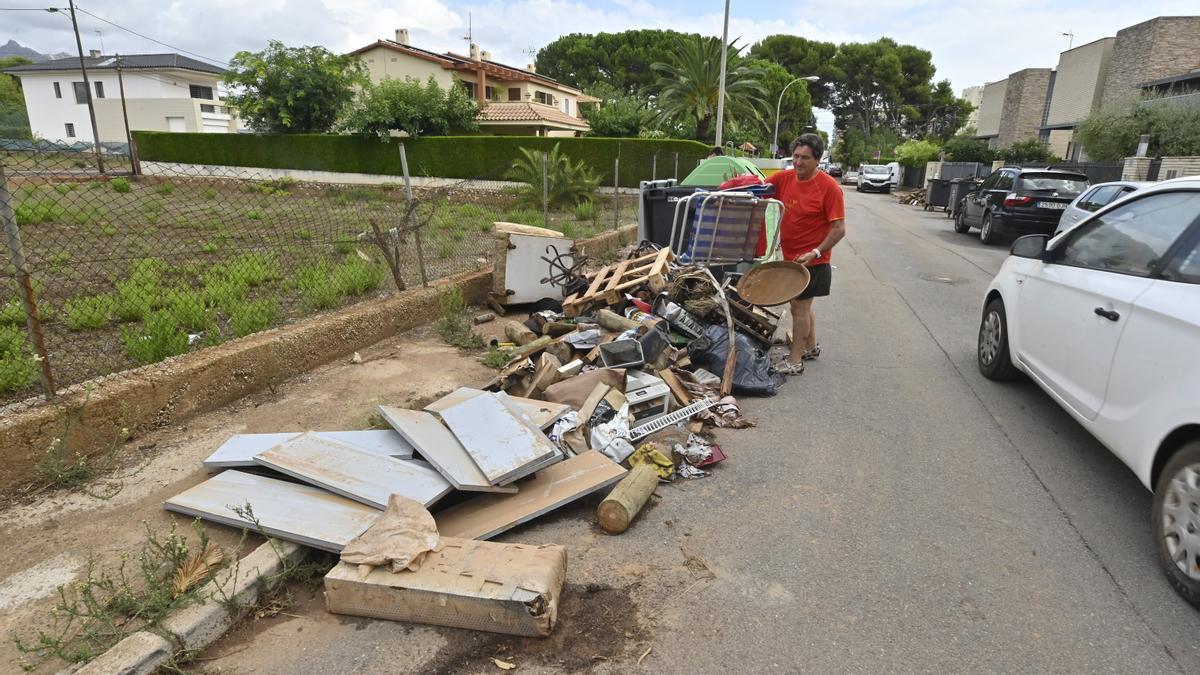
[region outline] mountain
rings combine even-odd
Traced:
[[[29,59],[35,62],[41,62],[49,60],[65,58],[72,55],[68,53],[43,54],[22,45],[14,40],[10,39],[6,44],[0,46],[0,57],[13,56],[21,56]]]

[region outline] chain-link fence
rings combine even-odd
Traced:
[[[128,158],[106,153],[107,174],[96,171],[93,154],[78,149],[0,148],[0,222],[4,227],[0,274],[0,404],[56,391],[91,378],[150,363],[377,296],[491,264],[493,221],[549,226],[579,239],[635,221],[634,196],[592,186],[583,200],[566,202],[551,200],[553,169],[522,185],[489,176],[473,181],[416,179],[409,188],[403,177],[373,185],[303,182],[264,170],[142,162],[140,175],[131,175]]]

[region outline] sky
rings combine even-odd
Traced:
[[[178,48],[170,49],[83,13],[78,14],[84,50],[102,48],[105,53],[145,53],[186,50],[221,63],[240,50],[260,51],[271,38],[292,46],[318,44],[342,53],[394,35],[396,28],[409,28],[413,45],[432,50],[466,53],[468,26],[476,44],[492,53],[494,60],[521,67],[534,60],[529,53],[568,33],[614,32],[636,28],[663,28],[720,36],[724,3],[719,0],[594,0],[588,3],[571,0],[396,0],[386,3],[363,0],[85,0],[78,7],[117,25]],[[986,3],[967,0],[852,0],[784,4],[769,0],[731,0],[730,36],[746,46],[768,35],[783,33],[832,42],[869,41],[885,36],[931,51],[938,79],[949,78],[958,93],[965,87],[1003,79],[1008,73],[1030,67],[1052,67],[1071,41],[1077,47],[1156,16],[1197,14],[1200,10],[1197,0],[1008,0]],[[11,38],[42,53],[75,51],[69,21],[64,15],[33,11],[0,11],[0,44]],[[0,0],[0,8],[36,8],[63,4],[62,0]],[[818,114],[820,128],[832,128],[832,115]]]

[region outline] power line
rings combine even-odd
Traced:
[[[210,57],[187,50],[178,47],[158,40],[113,22],[76,6],[77,11],[115,27],[142,38],[155,43],[169,48],[173,50],[194,56],[215,63],[228,66],[228,62]]]

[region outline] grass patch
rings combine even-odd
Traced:
[[[159,362],[171,356],[187,353],[189,346],[187,332],[180,329],[170,310],[160,310],[147,317],[141,328],[121,327],[120,339],[128,356],[136,362],[143,365]]]
[[[201,245],[201,252],[205,254],[212,254],[216,253],[219,249],[219,245],[217,243],[209,241],[211,242],[206,242]]]
[[[490,368],[499,369],[505,366],[512,359],[507,350],[491,347],[481,359],[482,364]]]
[[[15,205],[14,210],[17,225],[33,225],[50,222],[58,222],[64,220],[67,212],[65,208],[55,202],[49,201],[40,201],[36,202],[20,202]]]
[[[278,258],[274,254],[262,253],[245,253],[235,258],[213,266],[205,276],[206,285],[212,277],[225,277],[237,280],[252,288],[268,282],[281,279],[283,275]]]
[[[596,209],[593,201],[585,201],[580,203],[576,206],[574,211],[576,219],[580,221],[594,221],[596,217]]]
[[[378,288],[383,276],[383,270],[378,266],[367,262],[354,255],[334,269],[333,276],[335,287],[338,293],[345,296],[357,296]]]
[[[28,354],[25,348],[25,332],[16,326],[0,326],[0,393],[16,392],[24,389],[28,386],[37,378],[38,370],[37,361]]]
[[[168,529],[156,533],[146,525],[146,534],[139,550],[123,554],[117,570],[110,572],[100,569],[95,559],[90,557],[81,578],[58,589],[58,599],[45,628],[38,629],[32,638],[16,637],[16,646],[23,656],[22,668],[33,670],[53,659],[76,664],[85,663],[102,654],[127,635],[142,630],[156,630],[163,620],[174,611],[204,600],[199,589],[226,565],[224,552],[209,541],[206,533],[196,520],[192,539],[178,532],[174,524]]]
[[[484,338],[474,330],[461,289],[456,286],[448,286],[439,290],[437,300],[439,312],[439,317],[436,323],[436,329],[445,342],[460,349],[478,349],[483,347],[485,343]]]
[[[214,323],[214,318],[203,296],[187,288],[176,288],[168,291],[168,302],[166,309],[176,326],[184,330],[192,332],[198,332],[210,329]]]
[[[314,238],[314,234],[311,230],[305,229],[301,229],[296,232],[296,234],[301,240],[308,241],[312,240]]]
[[[132,188],[130,181],[128,179],[121,177],[110,179],[109,185],[113,191],[120,193],[127,193],[131,192]]]
[[[65,304],[65,316],[64,320],[69,329],[78,331],[100,329],[106,325],[114,313],[114,298],[109,294],[99,294],[92,296],[85,296],[68,299]]]
[[[243,215],[248,219],[257,221],[262,219],[262,213],[256,210],[248,210]]]
[[[64,183],[59,183],[54,185],[54,189],[58,194],[62,194],[64,195],[74,190],[78,187],[78,183],[69,182]]]
[[[300,292],[302,305],[309,311],[329,309],[337,303],[338,292],[331,281],[332,266],[327,262],[319,262],[298,269],[293,282],[295,288]]]
[[[233,307],[229,313],[230,326],[237,337],[241,337],[264,330],[277,320],[279,312],[278,302],[273,299],[262,299],[254,301],[239,303]]]
[[[336,254],[346,255],[354,251],[357,247],[357,242],[353,239],[348,240],[336,240],[333,247]]]
[[[176,189],[173,183],[169,182],[165,182],[158,185],[155,189],[155,193],[162,195],[171,195]]]
[[[205,281],[202,295],[204,303],[209,307],[218,308],[230,316],[234,308],[242,303],[248,292],[248,285],[241,279],[233,276],[219,275],[207,275]]]

